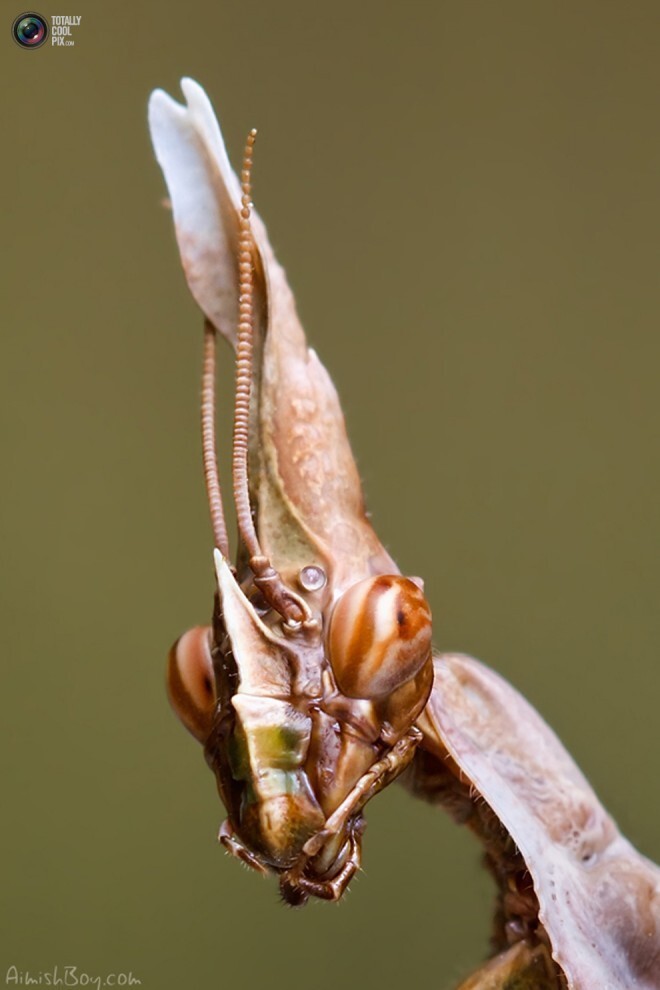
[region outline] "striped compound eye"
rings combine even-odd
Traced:
[[[174,643],[169,654],[167,674],[167,691],[170,702],[175,712],[186,727],[200,742],[204,743],[212,727],[216,700],[214,672],[210,648],[211,628],[199,626],[189,630]]]
[[[431,651],[431,612],[422,591],[412,580],[398,575],[382,575],[362,580],[347,590],[336,603],[331,617],[328,636],[329,659],[339,688],[347,697],[369,699],[382,698],[414,677],[429,659]]]

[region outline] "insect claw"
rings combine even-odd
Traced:
[[[237,858],[246,866],[254,869],[264,875],[268,874],[268,870],[264,865],[236,836],[229,819],[225,819],[219,828],[218,839],[228,853]]]

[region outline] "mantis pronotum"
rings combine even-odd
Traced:
[[[420,579],[402,576],[368,521],[337,395],[323,365],[308,347],[284,272],[273,256],[264,225],[250,205],[251,131],[240,182],[232,171],[210,103],[198,84],[183,80],[186,107],[157,90],[150,103],[151,136],[170,191],[179,248],[189,286],[206,319],[202,411],[204,464],[214,534],[217,587],[212,626],[190,630],[172,648],[169,669],[169,698],[182,721],[203,746],[228,815],[219,840],[234,855],[261,872],[277,874],[284,900],[301,905],[311,896],[339,900],[359,865],[366,802],[399,775],[414,793],[441,804],[479,837],[498,887],[491,959],[462,989],[621,990],[660,988],[660,872],[624,839],[557,738],[527,702],[503,679],[471,657],[434,653],[431,644],[431,616]],[[218,331],[237,349],[233,484],[239,534],[235,566],[231,564],[215,455],[214,393],[215,345]]]

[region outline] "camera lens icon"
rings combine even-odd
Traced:
[[[12,35],[17,44],[24,49],[34,49],[40,47],[47,39],[49,31],[46,19],[42,16],[34,12],[25,12],[16,17],[12,26]]]

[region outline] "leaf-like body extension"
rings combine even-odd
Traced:
[[[292,580],[302,567],[317,562],[332,576],[333,595],[370,573],[397,573],[397,568],[380,543],[366,517],[359,477],[350,447],[336,390],[315,352],[308,347],[284,270],[275,259],[262,220],[252,213],[255,314],[255,355],[250,452],[250,481],[253,504],[257,507],[257,529],[263,550],[286,580]],[[181,83],[187,106],[181,106],[159,89],[150,98],[149,119],[154,146],[169,189],[181,259],[191,292],[208,319],[233,344],[238,320],[238,212],[240,208],[240,186],[228,160],[221,132],[209,100],[200,86],[188,78]]]
[[[540,920],[550,940],[553,956],[565,975],[571,990],[658,990],[660,986],[660,869],[642,856],[623,838],[580,771],[550,728],[526,700],[501,677],[471,657],[449,654],[434,658],[434,687],[428,704],[418,723],[425,735],[426,745],[440,756],[445,749],[477,795],[487,803],[513,839],[533,879]]]

